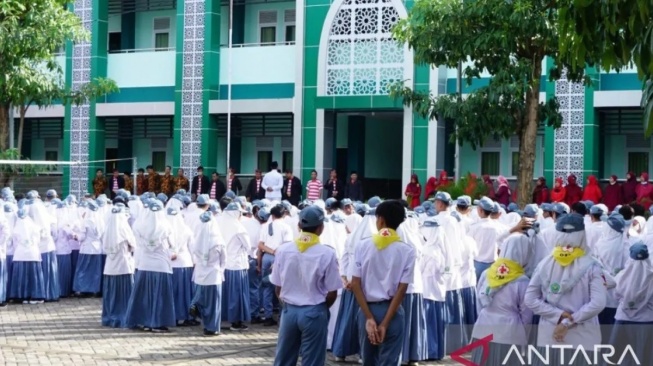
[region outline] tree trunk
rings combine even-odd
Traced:
[[[0,152],[7,150],[8,138],[9,114],[9,108],[11,107],[8,104],[4,105],[0,105]]]
[[[23,135],[24,127],[25,117],[28,107],[29,106],[21,106],[20,111],[20,116],[19,125],[17,147],[18,154],[21,156],[23,155],[22,152]]]
[[[525,101],[525,113],[519,138],[520,143],[519,150],[519,165],[517,189],[519,206],[523,208],[527,204],[532,203],[532,192],[531,187],[533,179],[535,156],[537,132],[539,121],[538,115],[539,107],[539,96],[541,69],[541,59],[537,59],[533,61],[532,79],[532,84],[526,94]]]

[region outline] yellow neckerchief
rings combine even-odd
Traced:
[[[295,242],[297,246],[299,251],[302,253],[304,252],[311,247],[319,243],[319,236],[315,234],[306,232],[302,232],[299,237]]]
[[[383,250],[393,243],[401,240],[399,236],[396,231],[392,229],[385,228],[380,230],[377,234],[374,234],[372,238],[374,243],[378,250]]]
[[[490,288],[495,288],[503,286],[510,282],[515,280],[524,275],[524,268],[518,263],[506,258],[499,258],[488,268],[486,278]]]
[[[570,265],[576,259],[585,255],[585,251],[582,249],[577,247],[573,247],[569,245],[563,246],[556,246],[552,254],[553,257],[556,262],[563,267]]]

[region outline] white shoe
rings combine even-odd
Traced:
[[[338,362],[344,362],[346,361],[345,357],[335,357],[335,361]]]
[[[358,364],[363,364],[363,360],[361,359],[359,359],[358,362]]]

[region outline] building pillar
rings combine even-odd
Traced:
[[[426,118],[421,117],[416,113],[412,113],[413,117],[412,140],[412,149],[413,153],[412,162],[412,169],[411,174],[416,174],[423,191],[428,177],[429,144],[433,138],[429,133],[429,125],[437,123],[436,121],[430,121]],[[413,87],[415,91],[429,93],[430,89],[430,68],[426,65],[415,65],[414,76],[414,83]],[[410,181],[410,175],[401,178],[407,179],[406,184]]]
[[[80,196],[93,189],[91,182],[96,169],[104,168],[104,163],[83,163],[104,159],[105,140],[103,122],[97,118],[95,113],[96,101],[92,100],[87,103],[78,106],[69,104],[65,108],[64,137],[64,155],[68,160],[82,162],[82,164],[64,167],[63,191]],[[78,89],[98,77],[107,77],[108,11],[108,2],[101,0],[75,0],[72,9],[81,20],[83,25],[91,34],[90,41],[73,44],[69,42],[66,48],[66,85],[73,89]]]
[[[209,100],[219,98],[220,42],[220,0],[184,0],[177,3],[176,81],[175,94],[174,145],[174,168],[182,168],[188,172],[194,172],[197,167],[201,165],[208,171],[215,171],[217,167],[217,121],[209,115]]]
[[[587,185],[586,180],[589,175],[593,175],[599,178],[600,166],[601,161],[600,156],[601,137],[599,130],[600,126],[598,116],[595,112],[594,103],[594,94],[595,88],[598,84],[599,74],[595,68],[589,68],[585,71],[593,81],[592,85],[584,87],[584,128],[583,132],[584,150],[583,171],[585,179],[581,182],[583,186]]]
[[[121,50],[131,50],[135,49],[135,12],[129,12],[121,15]]]
[[[366,125],[366,118],[363,116],[355,116],[348,116],[347,125],[348,140],[347,153],[348,170],[347,175],[352,171],[356,171],[360,177],[364,179],[365,175],[365,147]]]

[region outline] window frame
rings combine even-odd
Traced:
[[[257,26],[258,32],[257,31],[258,44],[260,46],[273,46],[277,44],[278,34],[278,10],[259,10],[258,15],[258,28]],[[262,34],[261,33],[263,28],[268,28],[270,27],[274,28],[274,42],[269,42],[263,43],[261,38]],[[276,15],[277,22],[273,23],[272,22],[266,23],[260,23],[261,13],[266,12],[271,12],[276,11],[277,17]],[[285,38],[285,26],[284,28],[284,40]]]
[[[152,49],[156,51],[166,51],[170,50],[171,32],[170,26],[166,29],[155,29],[154,25],[158,19],[168,19],[169,25],[171,21],[170,17],[154,17],[152,21],[152,31],[153,29],[152,38]],[[156,47],[156,38],[158,34],[167,34],[168,38],[168,43],[167,47],[164,48]]]
[[[650,170],[651,164],[651,149],[643,148],[632,148],[626,147],[625,152],[625,156],[626,166],[628,170],[629,171],[630,171],[630,167],[629,154],[632,153],[647,153],[648,155],[648,163],[645,171],[652,171]],[[638,175],[642,172],[633,172],[637,175]]]
[[[501,174],[503,170],[503,165],[501,157],[502,147],[504,143],[504,139],[500,139],[498,146],[492,146],[488,147],[484,146],[480,146],[478,149],[478,171],[481,175],[485,174],[489,174],[489,173],[482,171],[483,163],[483,153],[499,153],[499,170],[498,175],[489,175],[494,178]],[[489,141],[495,142],[490,138]]]
[[[59,156],[59,152],[60,151],[56,150],[49,149],[44,151],[44,160],[47,161],[58,161]],[[53,154],[51,153],[55,154],[55,158],[53,159],[48,159],[48,154]]]

